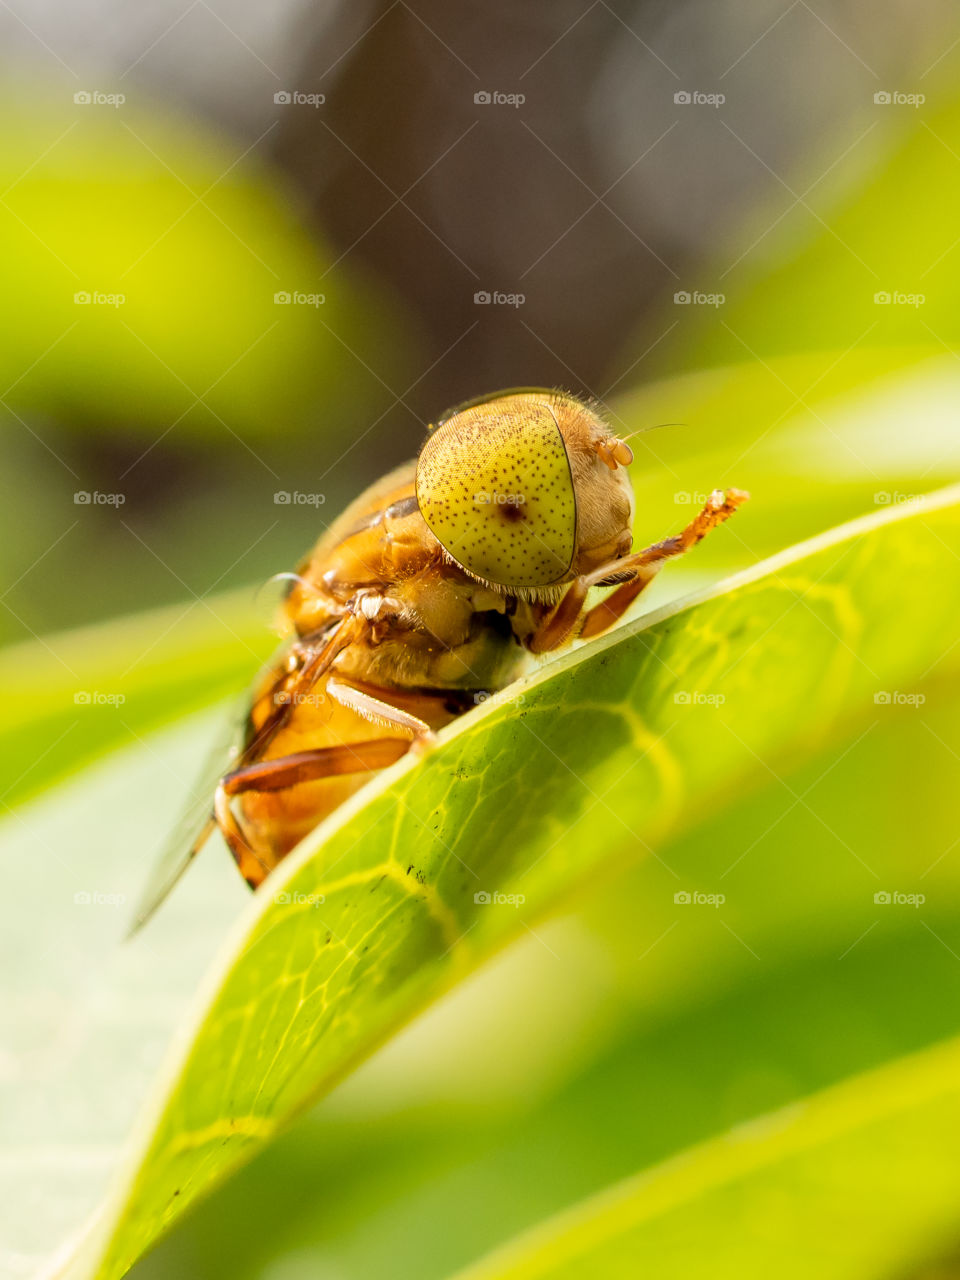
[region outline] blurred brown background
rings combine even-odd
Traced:
[[[612,0],[446,5],[434,0],[258,5],[168,1],[113,12],[89,0],[34,6],[29,18],[0,9],[0,28],[10,80],[0,221],[5,259],[14,265],[6,356],[4,525],[8,554],[3,635],[11,639],[262,577],[291,564],[355,490],[418,448],[425,423],[451,403],[504,385],[551,384],[605,398],[664,373],[747,354],[702,307],[695,323],[715,329],[723,352],[692,354],[690,316],[672,306],[674,292],[697,288],[735,295],[741,273],[768,251],[767,228],[796,223],[799,241],[822,230],[793,174],[812,162],[816,179],[844,156],[830,181],[853,184],[897,135],[870,115],[878,87],[913,83],[942,53],[951,6],[939,0],[871,4]],[[75,290],[99,285],[129,289],[126,307],[79,310],[68,303]],[[122,107],[75,106],[73,94],[93,88],[126,95]],[[276,490],[322,492],[323,505],[276,508]],[[122,493],[123,505],[73,509],[76,491]],[[276,307],[275,292],[323,293],[324,305]],[[683,97],[723,95],[722,109]],[[16,264],[36,253],[34,274]]]

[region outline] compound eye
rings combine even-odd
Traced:
[[[416,487],[418,503],[425,522],[451,557],[473,576],[506,587],[541,587],[562,581],[570,568],[575,553],[577,519],[576,500],[570,464],[557,419],[546,401],[519,394],[469,407],[443,423],[426,442],[418,460]]]

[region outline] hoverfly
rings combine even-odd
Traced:
[[[219,828],[246,882],[254,889],[314,826],[379,771],[415,748],[427,748],[438,730],[475,705],[480,694],[504,688],[522,673],[530,656],[550,653],[574,639],[595,637],[617,622],[667,561],[683,554],[749,497],[740,490],[715,491],[701,512],[677,535],[632,553],[634,498],[627,472],[633,453],[610,429],[595,408],[566,393],[526,387],[472,400],[449,411],[432,426],[417,459],[374,483],[334,522],[292,576],[281,613],[290,638],[251,691],[241,736],[230,756],[219,755],[213,793],[202,793],[196,829],[177,833],[144,899],[137,924],[149,916],[215,828]],[[586,604],[593,587],[614,588],[600,603]]]

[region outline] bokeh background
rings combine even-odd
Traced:
[[[600,398],[616,422],[658,427],[635,443],[643,542],[673,531],[703,490],[733,482],[753,489],[755,508],[662,589],[673,595],[841,520],[955,480],[960,449],[960,22],[950,0],[680,0],[561,0],[549,6],[408,1],[249,4],[167,0],[131,7],[40,0],[0,5],[0,424],[0,657],[11,714],[4,732],[8,804],[117,747],[135,794],[150,787],[142,734],[243,684],[269,613],[253,587],[295,561],[357,490],[418,450],[427,424],[451,403],[506,385],[554,385]],[[904,919],[870,937],[839,976],[840,944],[859,940],[824,825],[899,868],[912,841],[934,862],[956,834],[945,796],[956,783],[955,708],[947,689],[921,718],[881,725],[850,758],[844,741],[796,777],[732,809],[726,843],[752,849],[734,937],[706,919],[672,933],[667,879],[656,864],[551,925],[549,955],[532,939],[423,1021],[188,1222],[137,1274],[439,1277],[564,1204],[712,1133],[952,1031],[958,972],[947,858],[939,946]],[[11,1006],[8,1079],[16,1143],[3,1171],[12,1227],[2,1260],[11,1276],[28,1275],[52,1241],[31,1228],[31,1206],[55,1200],[66,1231],[106,1173],[135,1103],[98,1093],[97,1066],[133,1050],[142,1084],[240,892],[214,876],[194,940],[165,975],[115,955],[115,930],[59,921],[30,984]],[[93,837],[126,887],[137,882],[177,795],[156,787],[136,806],[113,794],[114,833]],[[77,776],[64,800],[8,825],[11,873],[95,818],[90,788]],[[148,677],[121,719],[110,705],[70,720],[80,669],[111,689],[149,669],[154,642],[171,664],[188,652],[177,698],[151,701]],[[140,984],[156,998],[148,1039],[125,1003]],[[150,748],[188,770],[191,749],[174,737]],[[76,1134],[74,1157],[57,1162],[56,1123]],[[694,858],[693,840],[670,849],[673,866]],[[155,626],[109,620],[157,609]],[[817,787],[817,815],[789,800]],[[897,798],[910,787],[923,801],[907,816]],[[59,1103],[40,1120],[39,1081]],[[126,998],[102,997],[119,972]],[[77,1053],[83,1087],[64,1081]]]
[[[950,341],[954,332],[956,189],[951,5],[933,0],[865,6],[747,3],[491,5],[367,4],[190,5],[171,0],[123,14],[92,3],[40,4],[1,12],[4,66],[0,223],[6,301],[0,357],[6,459],[1,517],[7,591],[0,621],[9,640],[264,577],[294,561],[317,532],[316,508],[277,509],[275,492],[322,493],[329,514],[361,485],[418,449],[425,423],[448,405],[496,386],[546,384],[609,398],[669,372],[856,342],[872,322],[871,343]],[[874,292],[927,292],[926,308],[875,309]],[[724,294],[725,305],[674,306],[675,292]],[[874,103],[878,91],[926,95],[923,107]],[[123,505],[74,506],[76,493],[119,495]],[[723,106],[677,103],[676,94],[723,95]],[[523,296],[523,304],[475,304],[479,293]],[[484,94],[524,99],[521,105],[476,102]],[[284,292],[325,300],[276,305]]]

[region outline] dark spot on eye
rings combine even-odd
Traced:
[[[500,508],[500,512],[503,519],[509,523],[515,523],[525,519],[525,514],[521,506],[515,503],[505,503]]]

